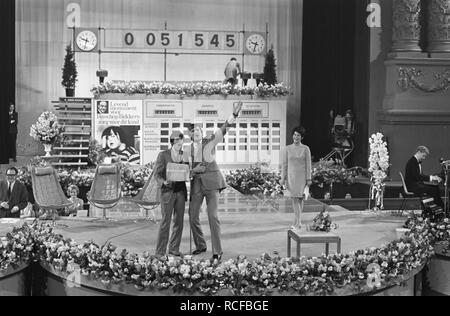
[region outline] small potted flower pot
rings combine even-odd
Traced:
[[[66,95],[66,97],[74,97],[75,93],[75,89],[73,88],[67,88],[65,89]]]
[[[260,84],[264,77],[264,74],[262,73],[255,73],[257,72],[253,73],[253,77],[256,81],[257,87]]]
[[[103,70],[101,69],[96,71],[96,76],[99,77],[99,83],[102,84],[104,83],[104,78],[108,76],[108,72],[107,70]]]
[[[244,86],[247,86],[248,79],[252,78],[251,77],[251,73],[247,72],[242,72],[241,75],[241,77],[244,83]]]

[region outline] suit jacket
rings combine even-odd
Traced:
[[[18,132],[17,128],[18,118],[18,114],[17,112],[13,112],[10,116],[9,114],[9,134],[17,134]]]
[[[206,189],[211,190],[218,190],[220,191],[226,188],[226,183],[224,178],[218,166],[215,158],[216,150],[216,145],[222,141],[227,131],[228,121],[226,121],[212,136],[206,137],[202,139],[202,149],[201,162],[199,161],[201,157],[194,157],[195,153],[194,150],[194,144],[191,145],[191,150],[193,165],[194,168],[200,164],[205,167],[205,172],[197,174],[194,176],[199,178]]]
[[[412,156],[408,161],[405,168],[405,183],[408,189],[409,190],[413,190],[419,185],[423,185],[425,181],[429,181],[430,179],[429,175],[427,175],[421,174],[419,164],[415,156]]]
[[[158,183],[161,187],[161,193],[171,192],[175,192],[184,191],[187,200],[187,190],[185,182],[175,182],[168,186],[164,185],[163,182],[166,181],[166,172],[168,163],[172,163],[173,161],[171,155],[171,149],[160,152],[157,158],[154,175]]]
[[[8,182],[3,180],[0,184],[0,201],[4,202],[4,201],[8,202],[9,206],[9,211],[11,211],[13,207],[18,206],[19,212],[10,215],[13,217],[20,217],[20,211],[24,209],[27,205],[28,201],[28,197],[27,190],[24,184],[16,180],[12,189],[11,195],[8,200],[7,194],[8,188]]]

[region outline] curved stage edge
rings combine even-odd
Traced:
[[[450,252],[446,251],[448,248],[449,242],[443,242],[445,243],[440,243],[435,246],[435,255],[429,264],[427,276],[428,286],[432,295],[446,296],[450,296]]]
[[[9,268],[5,270],[0,272],[0,296],[27,296],[31,295],[32,273],[32,269],[30,265],[26,264],[22,264],[15,268]]]
[[[52,267],[46,264],[41,263],[41,281],[43,285],[40,295],[51,296],[186,296],[186,293],[175,293],[170,290],[147,290],[139,291],[130,284],[110,285],[105,285],[100,281],[81,276],[79,284],[75,284],[67,280],[67,274],[56,270]],[[337,289],[332,295],[335,296],[420,296],[422,293],[422,272],[424,265],[401,278],[394,284],[388,285],[372,290],[367,287],[357,292],[351,289],[351,286],[347,286],[341,289]],[[273,296],[297,296],[292,292],[279,292],[275,291],[270,294]],[[226,289],[218,292],[216,296],[232,296],[232,292]],[[201,293],[195,293],[188,296],[201,296]]]

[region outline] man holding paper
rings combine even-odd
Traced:
[[[301,216],[304,204],[304,199],[307,199],[309,195],[309,187],[312,183],[311,178],[311,155],[309,147],[301,143],[305,133],[305,129],[302,127],[295,127],[292,132],[293,144],[289,145],[284,152],[283,157],[282,172],[280,184],[282,185],[286,185],[288,194],[291,198],[295,216],[294,223],[292,226],[293,229],[301,229]]]
[[[203,132],[201,127],[195,125],[191,127],[193,142],[191,148],[191,152],[193,171],[192,169],[193,179],[191,182],[191,199],[189,209],[190,223],[196,248],[192,253],[195,255],[205,252],[207,248],[200,223],[199,216],[200,210],[204,199],[206,199],[208,219],[211,233],[211,237],[213,260],[220,260],[222,255],[220,223],[217,212],[218,207],[219,193],[226,188],[226,184],[215,158],[215,146],[222,141],[230,124],[234,124],[242,108],[242,102],[240,101],[233,105],[233,112],[229,119],[212,135],[203,138]]]
[[[182,132],[174,131],[170,137],[172,148],[161,152],[158,156],[155,166],[155,170],[154,175],[156,180],[161,187],[161,212],[162,218],[158,235],[156,251],[156,256],[164,256],[166,253],[167,245],[169,241],[170,225],[173,213],[174,216],[172,236],[171,237],[169,247],[169,254],[177,256],[181,256],[179,248],[181,242],[183,227],[183,220],[187,195],[186,181],[189,181],[189,169],[188,162],[184,162],[182,148],[184,140]]]

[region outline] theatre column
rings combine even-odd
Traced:
[[[421,27],[419,18],[421,10],[421,0],[393,0],[393,41],[392,52],[421,52],[419,45]]]
[[[428,19],[428,52],[433,53],[450,53],[450,0],[429,0],[428,7],[429,14]]]

